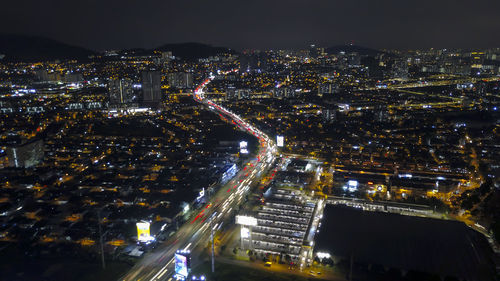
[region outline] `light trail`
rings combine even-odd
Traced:
[[[130,270],[128,274],[118,280],[131,281],[141,280],[160,281],[162,278],[171,277],[167,280],[172,280],[174,257],[175,251],[180,248],[180,245],[185,245],[184,250],[194,250],[200,241],[205,241],[209,232],[209,225],[213,223],[213,229],[220,229],[225,220],[228,216],[242,201],[244,194],[249,191],[251,182],[256,179],[255,175],[260,174],[269,167],[269,165],[275,158],[272,152],[276,152],[276,146],[267,135],[244,120],[236,114],[206,98],[203,92],[205,88],[215,77],[211,74],[193,91],[193,96],[195,100],[206,105],[209,108],[219,114],[231,124],[233,124],[243,131],[250,133],[259,139],[260,145],[257,160],[252,160],[244,165],[244,167],[250,166],[244,170],[242,169],[235,178],[219,188],[216,194],[214,194],[209,202],[199,212],[194,220],[188,220],[185,224],[180,227],[175,236],[170,239],[159,247],[158,251],[154,252],[148,254]],[[171,257],[167,263],[161,262],[164,257]],[[238,70],[233,70],[226,72],[221,71],[217,73],[225,74],[237,71]],[[263,163],[260,160],[265,154]],[[232,119],[231,123],[226,119]]]

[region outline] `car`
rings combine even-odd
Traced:
[[[273,262],[268,261],[267,263],[266,261],[264,265],[268,267],[271,267],[272,263]]]

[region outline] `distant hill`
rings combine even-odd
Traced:
[[[215,47],[210,45],[199,43],[195,43],[192,42],[188,43],[166,44],[156,48],[153,50],[160,51],[171,51],[174,56],[179,57],[183,59],[189,60],[209,57],[210,56],[214,56],[223,53],[228,53],[235,54],[235,51],[224,47]]]
[[[350,53],[355,52],[360,54],[361,55],[365,55],[374,56],[380,53],[384,53],[385,52],[374,49],[353,45],[341,45],[337,46],[333,46],[325,49],[328,54],[337,54],[342,51],[348,53]]]
[[[0,34],[0,60],[3,53],[5,56],[2,61],[23,61],[28,62],[75,59],[80,60],[87,60],[89,56],[96,55],[96,52],[81,47],[69,45],[55,40],[43,37],[12,34]],[[123,50],[118,53],[122,54],[149,55],[156,51],[171,51],[174,56],[187,60],[194,60],[224,53],[236,54],[236,51],[223,47],[217,47],[205,44],[192,42],[188,43],[167,44],[151,49],[136,48],[127,50]]]
[[[96,53],[92,51],[84,48],[69,45],[52,39],[36,36],[32,36],[9,34],[0,34],[0,53],[5,55],[4,61],[43,61],[61,59],[86,59],[91,55]]]

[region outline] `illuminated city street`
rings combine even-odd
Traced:
[[[216,229],[221,223],[227,223],[227,218],[241,203],[248,191],[250,185],[259,180],[261,175],[270,167],[270,163],[274,162],[276,147],[273,142],[265,135],[255,128],[227,110],[210,101],[203,98],[203,88],[207,85],[209,80],[205,80],[196,90],[194,96],[197,99],[211,107],[214,111],[227,116],[237,123],[242,130],[249,130],[253,132],[260,142],[258,154],[260,160],[254,160],[244,165],[247,167],[253,167],[241,171],[228,183],[218,188],[218,190],[206,204],[206,207],[201,210],[203,214],[203,219],[196,216],[195,220],[190,220],[180,227],[176,234],[152,253],[147,255],[138,263],[134,267],[123,279],[127,281],[138,280],[165,280],[173,276],[174,253],[179,249],[188,250],[194,249],[198,244],[207,242],[210,234],[210,227]]]

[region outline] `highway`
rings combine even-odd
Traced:
[[[206,98],[203,93],[204,88],[215,78],[212,74],[195,89],[193,96],[197,101],[204,104],[240,129],[254,135],[259,141],[259,150],[256,158],[246,163],[233,179],[218,188],[215,194],[211,196],[206,205],[202,208],[185,223],[179,229],[174,235],[151,252],[146,254],[127,274],[119,279],[125,281],[141,281],[170,280],[174,274],[174,255],[177,250],[193,250],[199,243],[208,243],[212,227],[217,230],[230,216],[231,212],[235,211],[244,200],[250,186],[264,174],[275,160],[276,144],[265,134],[230,111]]]

